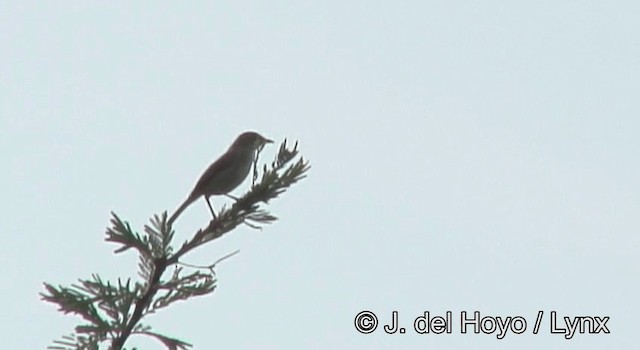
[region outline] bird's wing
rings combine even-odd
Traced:
[[[216,183],[217,178],[223,177],[227,170],[233,167],[235,162],[238,161],[236,157],[228,156],[230,154],[226,153],[219,158],[207,168],[198,181],[195,186],[193,192],[192,190],[192,195],[201,195],[208,193],[216,192],[211,186]]]

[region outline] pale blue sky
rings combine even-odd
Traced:
[[[39,349],[71,331],[79,319],[61,314],[37,298],[44,282],[66,285],[95,273],[110,278],[133,276],[137,260],[133,252],[115,256],[103,237],[111,209],[140,230],[152,214],[178,207],[200,174],[244,130],[256,130],[275,140],[296,139],[312,166],[310,176],[267,207],[281,220],[259,232],[244,227],[187,257],[188,262],[206,264],[238,248],[242,252],[218,267],[219,287],[213,295],[179,304],[146,320],[159,331],[191,342],[195,349],[542,349],[632,349],[637,347],[640,309],[640,237],[640,5],[634,1],[386,1],[218,1],[163,4],[157,2],[45,3],[26,1],[0,4],[0,156],[3,160],[0,257],[3,298],[0,332],[6,349]],[[428,310],[436,314],[454,311],[452,335],[383,334],[381,327],[372,335],[357,334],[352,321],[361,310],[375,310],[386,325],[393,310],[399,310],[402,326],[410,327],[413,319]],[[497,341],[495,335],[459,334],[460,310],[496,316],[524,316],[529,330]],[[565,316],[609,316],[610,335],[577,335],[571,340],[549,333],[549,311]],[[179,242],[209,219],[207,206],[201,200],[188,209],[177,224]],[[128,345],[161,350],[156,342],[134,338]],[[546,311],[539,335],[531,332],[538,310]],[[262,160],[271,160],[276,146],[263,151]]]

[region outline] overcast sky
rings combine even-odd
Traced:
[[[1,186],[0,255],[2,288],[0,330],[4,349],[42,349],[71,330],[81,319],[57,312],[55,306],[39,300],[43,282],[66,285],[96,273],[107,279],[134,277],[138,257],[131,251],[116,256],[103,236],[113,210],[140,232],[153,214],[173,210],[185,199],[201,172],[243,131],[254,130],[278,142],[261,153],[262,162],[270,162],[282,139],[298,140],[301,153],[313,166],[308,176],[266,207],[280,220],[258,232],[245,226],[185,257],[186,262],[205,265],[239,248],[241,253],[218,266],[218,288],[212,295],[180,303],[144,320],[157,331],[187,341],[197,349],[636,349],[639,338],[640,286],[640,4],[636,1],[314,1],[100,2],[13,2],[0,4],[0,130]],[[527,323],[523,334],[461,334],[461,311],[496,317],[519,317]],[[589,316],[604,322],[610,334],[551,334],[551,311],[564,328],[564,317]],[[197,201],[176,222],[178,244],[208,222],[210,214],[204,201]],[[434,317],[452,311],[452,334],[417,334],[412,325],[427,310]],[[353,325],[357,314],[367,309],[379,316],[379,327],[371,334],[360,334]],[[163,349],[155,341],[134,337],[126,344],[144,349]],[[383,332],[396,310],[405,334]],[[539,310],[543,312],[539,334],[532,334]],[[232,193],[239,196],[248,189],[247,182]],[[228,198],[214,198],[217,207],[229,202]]]

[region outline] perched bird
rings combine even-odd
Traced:
[[[257,152],[263,145],[274,142],[266,138],[255,132],[248,131],[239,135],[227,151],[208,167],[199,179],[190,194],[170,218],[168,222],[171,225],[181,213],[191,204],[203,195],[208,204],[214,219],[217,218],[209,199],[212,195],[227,195],[244,181],[247,176],[256,157]]]

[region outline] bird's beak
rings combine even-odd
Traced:
[[[269,139],[264,138],[263,140],[263,144],[272,143],[273,143],[273,141]]]

